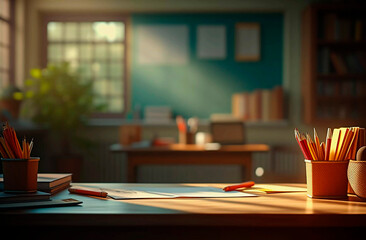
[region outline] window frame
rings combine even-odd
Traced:
[[[127,14],[111,14],[89,13],[84,13],[45,13],[41,14],[41,34],[41,48],[40,46],[41,66],[43,67],[47,67],[48,59],[48,45],[47,30],[47,26],[49,22],[57,21],[62,22],[94,22],[101,21],[105,22],[112,21],[119,21],[124,22],[125,26],[124,53],[124,57],[122,63],[124,67],[123,77],[122,81],[123,93],[123,111],[119,113],[105,112],[97,112],[92,114],[91,118],[101,118],[108,119],[123,118],[127,115],[128,109],[129,92],[128,88],[129,86],[130,72],[129,49],[130,37],[131,33],[130,28],[131,30],[130,16]]]
[[[9,60],[8,77],[8,81],[9,85],[15,85],[15,1],[17,0],[9,0],[9,10],[10,18],[6,19],[0,16],[0,20],[3,21],[9,25],[9,43],[8,47],[9,51],[8,62]]]

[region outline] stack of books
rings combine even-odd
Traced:
[[[284,120],[284,95],[282,87],[279,86],[272,89],[258,89],[252,92],[248,92],[236,93],[232,95],[232,114],[235,118],[240,119],[246,121],[269,121]]]
[[[172,121],[172,111],[171,107],[165,106],[149,106],[145,107],[144,115],[145,121],[147,123],[159,124],[164,123],[171,123]]]
[[[38,174],[37,185],[37,190],[43,192],[48,193],[52,195],[65,189],[69,187],[72,179],[72,174],[70,173],[40,173]],[[0,174],[0,189],[2,192],[3,188],[3,176],[4,175]]]

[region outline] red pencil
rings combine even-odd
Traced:
[[[96,189],[80,187],[76,188],[77,187],[71,187],[68,189],[70,193],[81,194],[85,195],[89,195],[101,197],[107,197],[108,193],[104,191]]]
[[[323,160],[329,160],[330,148],[331,148],[332,134],[332,130],[329,128],[328,127],[326,139],[325,154],[325,159]]]
[[[232,191],[236,190],[240,188],[249,188],[253,186],[254,185],[256,184],[252,181],[247,181],[249,182],[245,182],[240,184],[227,186],[224,188],[222,189],[225,191]]]

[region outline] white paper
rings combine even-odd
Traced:
[[[222,59],[226,58],[226,27],[222,25],[201,25],[197,27],[197,50],[198,58],[207,59]]]
[[[154,65],[159,65],[163,64],[172,65],[178,65],[187,63],[189,58],[189,47],[188,30],[188,26],[184,25],[139,25],[137,28],[137,60],[139,64]]]
[[[222,198],[245,197],[250,197],[257,196],[253,194],[236,191],[225,192],[222,189],[210,187],[136,187],[132,189],[117,189],[113,190],[109,189],[102,189],[107,192],[109,196],[115,199],[127,199],[150,198],[180,198],[184,197],[195,198]]]

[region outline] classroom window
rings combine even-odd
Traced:
[[[0,90],[6,86],[14,82],[14,58],[13,60],[14,52],[14,41],[12,41],[13,37],[14,27],[14,1],[8,0],[0,0]]]
[[[125,110],[126,100],[125,94],[126,86],[126,22],[123,20],[111,20],[100,18],[95,21],[91,21],[89,16],[87,21],[81,19],[73,18],[66,21],[58,19],[54,20],[50,19],[45,25],[46,29],[46,63],[59,63],[65,61],[69,62],[72,67],[78,69],[81,74],[82,80],[92,80],[95,97],[94,101],[98,104],[101,103],[106,106],[103,111],[97,115],[102,117],[111,116],[118,116],[123,114]]]

